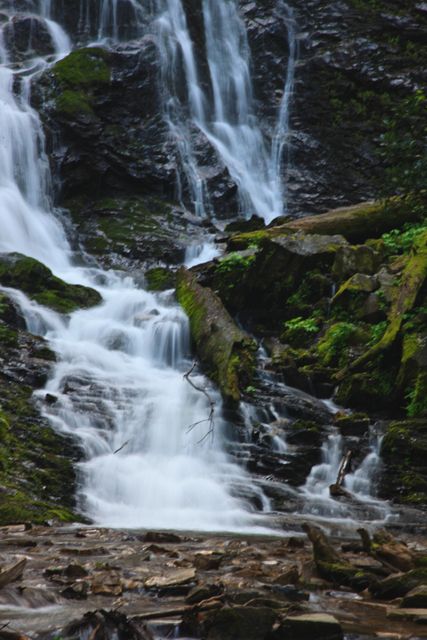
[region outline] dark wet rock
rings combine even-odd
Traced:
[[[139,272],[147,267],[152,267],[145,274],[146,283],[151,290],[160,290],[174,286],[174,274],[165,270],[164,265],[179,265],[184,261],[186,248],[191,242],[197,242],[201,229],[183,210],[160,198],[130,194],[126,196],[101,198],[97,200],[78,198],[65,201],[64,205],[70,212],[74,227],[71,232],[78,242],[104,267],[124,270],[131,273],[138,279]]]
[[[370,417],[365,414],[356,414],[340,415],[335,419],[335,424],[343,436],[363,437],[369,430],[371,423]]]
[[[416,587],[410,591],[403,597],[399,607],[406,608],[427,608],[427,585],[421,585],[423,586]]]
[[[328,614],[320,613],[311,613],[307,614],[294,616],[287,616],[276,631],[272,634],[272,640],[281,640],[287,638],[292,638],[292,640],[342,640],[344,637],[342,627],[336,618]]]
[[[265,640],[271,632],[277,616],[271,608],[240,607],[236,606],[231,608],[226,608],[205,615],[202,623],[203,635],[208,640]]]
[[[16,15],[11,18],[3,28],[3,34],[4,44],[10,60],[17,61],[36,56],[45,56],[54,53],[54,48],[51,36],[44,20],[34,15]]]
[[[61,594],[63,598],[74,600],[83,600],[87,599],[90,587],[88,582],[84,581],[80,581],[72,584],[68,586],[61,590]]]
[[[61,637],[65,640],[73,640],[79,633],[79,637],[86,636],[92,636],[96,640],[102,640],[108,638],[114,637],[118,640],[153,640],[153,636],[144,623],[130,620],[122,613],[115,611],[109,611],[100,610],[87,613],[81,619],[70,624],[61,630]]]
[[[416,587],[423,585],[423,586],[427,585],[427,569],[415,569],[408,572],[390,576],[370,586],[369,591],[375,598],[385,600],[390,600],[404,596]]]
[[[183,538],[177,534],[170,532],[165,532],[149,531],[139,538],[144,542],[159,544],[178,543],[182,542]]]
[[[197,604],[205,600],[212,598],[217,597],[223,594],[224,590],[221,584],[212,584],[206,583],[199,586],[193,587],[184,600],[190,605]]]
[[[160,111],[157,89],[157,58],[154,44],[147,39],[138,49],[109,52],[104,49],[81,49],[72,53],[45,74],[34,91],[33,101],[38,105],[43,104],[43,116],[47,126],[60,136],[63,145],[55,149],[54,160],[60,169],[62,187],[61,198],[71,197],[76,193],[103,197],[125,191],[133,193],[174,194],[175,166],[169,159],[174,153],[168,141],[168,132]]]

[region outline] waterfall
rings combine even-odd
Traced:
[[[293,88],[296,51],[295,27],[292,11],[282,2],[277,3],[287,27],[289,54],[285,84],[274,133],[269,141],[256,114],[251,75],[251,56],[244,25],[239,15],[237,2],[233,0],[202,0],[205,49],[210,79],[209,92],[203,88],[183,5],[181,0],[156,0],[157,22],[160,40],[162,83],[165,92],[164,111],[172,137],[175,141],[196,214],[202,216],[211,215],[212,210],[205,173],[198,163],[196,150],[191,141],[191,131],[196,127],[212,146],[238,189],[241,213],[247,218],[256,213],[267,223],[283,213],[286,200],[282,172],[283,153],[289,142],[289,104]],[[186,86],[186,100],[182,96],[182,84]]]
[[[43,412],[57,431],[71,435],[79,442],[85,459],[80,463],[78,497],[82,511],[99,524],[121,527],[146,527],[205,530],[257,530],[257,517],[250,503],[262,504],[268,510],[269,502],[243,469],[230,461],[225,452],[225,433],[227,426],[222,416],[220,395],[200,373],[195,373],[195,383],[202,388],[208,387],[215,404],[214,423],[208,421],[210,406],[205,396],[190,385],[184,376],[190,365],[188,318],[168,294],[154,295],[141,289],[129,278],[95,268],[76,266],[64,231],[51,206],[50,176],[42,127],[38,115],[29,104],[32,60],[22,77],[6,65],[4,55],[0,72],[0,129],[3,135],[0,150],[0,252],[17,251],[40,260],[65,281],[93,287],[101,294],[103,302],[92,309],[75,311],[68,318],[31,301],[21,292],[11,289],[5,290],[19,305],[31,332],[45,336],[59,358],[45,389],[36,393]],[[48,23],[57,60],[69,45],[60,26],[52,21],[50,2],[44,1],[39,9]],[[57,399],[52,405],[43,402],[47,392]],[[100,30],[107,19],[101,12]],[[114,31],[114,12],[108,20]]]
[[[357,510],[368,513],[370,519],[374,518],[383,521],[391,514],[387,503],[375,497],[375,482],[377,478],[379,465],[379,454],[381,443],[381,436],[371,431],[369,451],[354,471],[346,475],[344,481],[344,488],[351,492],[352,501],[347,499],[343,501],[335,500],[330,496],[329,486],[335,484],[344,452],[344,439],[338,432],[332,432],[322,446],[322,462],[312,468],[302,489],[306,502],[304,506],[304,512],[317,516],[329,518],[352,518]]]

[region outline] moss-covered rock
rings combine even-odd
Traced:
[[[251,384],[254,364],[255,345],[248,335],[238,328],[216,294],[211,289],[199,285],[194,274],[183,268],[178,272],[177,285],[177,298],[189,317],[192,335],[198,354],[207,373],[218,385],[225,399],[229,401],[236,402],[240,399],[241,391]]]
[[[186,221],[171,203],[158,197],[149,197],[139,194],[129,194],[121,197],[102,197],[97,199],[75,198],[66,201],[64,205],[69,211],[83,245],[90,254],[95,255],[100,263],[107,268],[117,268],[131,271],[168,264],[181,264],[185,256],[185,248],[189,243],[190,230]],[[159,275],[161,271],[153,272]]]
[[[384,466],[381,483],[381,491],[384,496],[398,498],[399,501],[411,504],[425,504],[427,500],[427,474],[425,464],[427,456],[427,421],[423,418],[418,419],[404,420],[391,422],[386,429],[381,449],[381,455]]]
[[[374,274],[380,266],[381,260],[381,254],[366,244],[360,245],[351,245],[342,247],[337,251],[332,270],[333,274],[338,281],[342,281],[346,278],[356,273],[365,274]]]
[[[57,111],[65,117],[74,117],[80,114],[93,114],[92,108],[94,93],[109,84],[111,74],[108,62],[109,54],[106,50],[96,47],[75,50],[54,65],[51,73],[58,87],[58,91],[55,99]]]
[[[176,280],[176,274],[172,271],[166,268],[160,267],[157,267],[147,270],[144,275],[145,277],[147,288],[150,291],[162,291],[174,288]]]
[[[356,273],[342,284],[332,299],[332,303],[335,313],[342,311],[346,312],[351,317],[361,318],[365,317],[365,304],[370,294],[377,289],[379,285],[375,277],[362,274]]]
[[[16,288],[21,290],[38,303],[62,313],[69,313],[79,308],[87,308],[100,303],[102,299],[99,293],[93,289],[79,285],[70,285],[53,275],[51,270],[35,259],[16,253],[0,255],[0,282],[3,286]]]

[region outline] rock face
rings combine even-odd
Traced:
[[[167,141],[167,129],[160,110],[156,86],[158,72],[156,50],[152,41],[143,41],[137,50],[110,51],[100,48],[78,49],[59,62],[41,78],[34,96],[34,103],[41,108],[47,126],[60,135],[63,145],[56,152],[56,161],[60,171],[62,185],[61,198],[89,193],[93,197],[123,192],[138,193],[166,193],[173,196],[175,167],[168,158],[174,153]]]
[[[23,329],[24,323],[10,298],[2,292],[0,302],[0,385],[1,401],[0,424],[1,439],[0,454],[0,524],[23,522],[43,522],[52,518],[69,521],[77,519],[73,511],[75,505],[75,474],[73,463],[79,459],[79,452],[72,439],[56,434],[34,405],[32,392],[45,384],[55,356],[42,338],[29,334]],[[56,398],[52,397],[44,400],[54,402]]]
[[[287,36],[287,25],[295,20],[294,30],[298,42],[299,54],[291,113],[291,162],[284,162],[289,181],[288,197],[290,213],[318,212],[341,204],[354,203],[372,196],[382,169],[375,154],[379,136],[384,130],[383,120],[397,104],[424,82],[422,41],[427,30],[427,18],[424,10],[414,6],[400,7],[398,13],[385,1],[373,8],[371,3],[342,0],[325,5],[321,0],[295,1],[287,12],[281,3],[265,0],[256,3],[239,0],[240,13],[246,27],[252,55],[252,68],[257,111],[266,135],[272,137],[284,86],[290,46]],[[63,183],[62,199],[86,191],[92,194],[115,195],[124,191],[174,198],[179,161],[162,114],[157,50],[149,10],[138,11],[137,4],[129,0],[119,3],[115,35],[124,40],[147,34],[135,45],[123,46],[103,56],[110,70],[110,80],[99,90],[84,81],[87,91],[78,82],[72,85],[59,76],[59,69],[78,63],[84,49],[76,52],[41,79],[34,96],[34,104],[44,103],[46,125],[60,137],[62,144],[56,163]],[[235,187],[204,136],[196,128],[190,131],[196,155],[208,181],[215,210],[223,218],[235,214]],[[97,35],[112,36],[114,19],[105,15],[105,25],[96,33],[95,26],[100,9],[100,2],[89,2],[84,16],[77,0],[68,3],[57,0],[52,5],[52,17],[59,20],[78,43],[88,42]],[[208,74],[200,4],[188,1],[184,5],[202,80]],[[38,35],[38,48],[44,48],[44,36]],[[92,49],[89,57],[97,57],[96,50]]]

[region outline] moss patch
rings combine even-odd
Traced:
[[[90,288],[79,285],[70,285],[53,275],[50,269],[34,259],[16,253],[0,256],[0,283],[4,286],[17,288],[23,291],[38,303],[62,313],[69,313],[79,308],[87,308],[100,303],[102,299],[98,292]]]
[[[236,402],[240,399],[241,391],[251,385],[253,373],[255,345],[251,339],[235,325],[233,321],[214,292],[199,285],[194,275],[182,268],[178,273],[177,288],[177,298],[189,317],[192,336],[199,356],[208,374],[218,385],[226,400]]]

